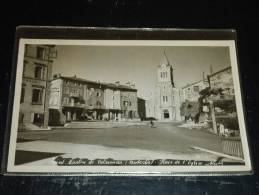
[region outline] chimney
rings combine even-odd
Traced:
[[[116,81],[115,83],[117,86],[120,85],[120,81]]]
[[[78,76],[74,75],[74,79],[75,78]]]

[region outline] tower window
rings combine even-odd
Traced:
[[[168,100],[167,96],[163,96],[163,102],[167,102]]]
[[[167,78],[167,72],[161,72],[161,78]]]

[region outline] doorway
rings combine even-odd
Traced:
[[[163,115],[164,113],[164,119],[169,119],[170,117],[169,111],[166,109],[165,108]]]
[[[38,113],[34,113],[33,124],[40,126],[43,124],[44,116],[43,114]]]

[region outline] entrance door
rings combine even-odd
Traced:
[[[169,119],[170,117],[169,112],[166,108],[164,111],[164,119]]]
[[[33,123],[39,126],[43,124],[43,123],[44,117],[43,119],[44,115],[39,113],[34,113]]]
[[[69,122],[71,121],[71,112],[69,111],[67,111],[66,116],[66,121]]]
[[[133,111],[129,111],[129,118],[132,119],[133,117]]]

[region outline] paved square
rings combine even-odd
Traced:
[[[19,132],[18,137],[17,150],[22,151],[64,154],[65,156],[85,158],[97,158],[130,159],[175,158],[201,160],[216,160],[215,156],[196,150],[191,149],[192,146],[200,147],[219,152],[222,152],[220,137],[217,135],[212,134],[205,129],[191,129],[178,127],[181,123],[175,123],[155,122],[155,128],[150,127],[148,123],[145,125],[110,128],[84,129],[73,129],[61,128],[50,131],[41,131]],[[26,154],[27,162],[36,163],[35,159],[31,160]],[[44,162],[48,164],[48,160],[42,161],[42,158],[39,159],[39,164]],[[23,158],[23,155],[17,155],[17,158]],[[17,160],[24,162],[24,160]]]

